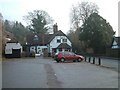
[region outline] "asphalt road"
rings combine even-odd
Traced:
[[[5,88],[118,88],[118,72],[109,68],[103,67],[96,65],[91,64],[83,61],[84,62],[72,62],[58,63],[55,61],[51,59],[46,59],[39,57],[37,57],[35,58],[14,59],[10,59],[3,61],[2,66],[2,87]]]

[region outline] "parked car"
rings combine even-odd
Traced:
[[[52,53],[52,56],[50,57],[54,58],[59,54],[57,53]]]
[[[71,61],[76,62],[74,61],[80,62],[84,60],[84,57],[81,55],[76,55],[75,53],[71,52],[60,52],[54,57],[54,61],[55,60],[58,62]]]

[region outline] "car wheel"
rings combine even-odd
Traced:
[[[80,62],[83,60],[80,58],[78,58],[77,61]]]
[[[57,63],[59,63],[58,59],[57,61],[56,59]]]
[[[61,58],[60,61],[63,62],[66,60],[63,58]]]
[[[73,62],[76,62],[76,60],[73,60]]]

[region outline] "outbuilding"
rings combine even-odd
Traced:
[[[22,47],[20,43],[16,41],[12,41],[12,40],[8,42],[7,42],[5,46],[5,57],[8,58],[20,58],[21,56],[22,51]]]

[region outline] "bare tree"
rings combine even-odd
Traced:
[[[80,19],[78,8],[77,7],[73,5],[72,8],[70,15],[70,19],[72,20],[70,20],[72,27],[71,25],[72,30],[74,28],[75,29],[79,27],[80,25],[81,17]]]
[[[92,13],[98,13],[98,9],[99,9],[97,5],[95,3],[89,2],[80,2],[82,3],[77,3],[77,5],[73,5],[72,8],[70,15],[70,19],[72,28],[76,30],[78,28],[85,22]]]

